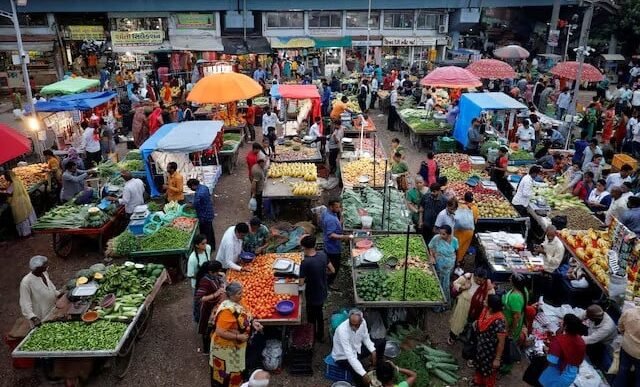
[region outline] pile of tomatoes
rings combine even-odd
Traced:
[[[242,304],[250,311],[254,318],[261,319],[267,318],[271,316],[275,313],[275,306],[279,301],[289,299],[290,295],[279,294],[275,294],[274,289],[274,283],[273,264],[278,258],[289,259],[299,264],[302,258],[302,253],[289,253],[285,254],[266,254],[258,256],[252,263],[243,266],[251,271],[245,272],[229,271],[228,276],[228,282],[235,281],[243,284],[243,293]]]

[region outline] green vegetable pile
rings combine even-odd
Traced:
[[[489,148],[490,149],[498,149],[503,145],[497,141],[493,140],[487,140],[481,144],[480,150],[480,154],[485,157],[487,157]]]
[[[148,251],[171,250],[185,248],[190,243],[191,233],[167,226],[166,227],[162,227],[152,234],[143,237],[140,241],[140,251]]]
[[[379,270],[375,270],[360,276],[357,280],[356,285],[357,294],[365,301],[381,301],[389,298],[390,292],[387,282],[388,275],[384,272]]]
[[[426,368],[425,361],[421,355],[415,350],[402,350],[398,356],[392,361],[399,367],[415,371],[417,375],[416,383],[413,386],[420,387],[429,387],[433,384],[430,383],[430,374]]]
[[[126,257],[131,253],[137,251],[139,247],[138,238],[128,230],[126,230],[118,236],[113,238],[107,242],[107,256]]]
[[[127,328],[127,324],[118,322],[102,321],[99,320],[90,325],[80,321],[46,323],[37,328],[31,335],[27,341],[22,345],[21,349],[25,351],[78,351],[101,350],[110,350],[115,349]]]
[[[406,301],[442,301],[442,295],[438,279],[434,275],[425,273],[422,269],[408,268],[406,282]],[[390,273],[385,284],[391,291],[390,300],[403,300],[404,278],[404,270],[400,270]]]
[[[90,217],[88,210],[93,205],[77,205],[72,202],[69,202],[55,207],[39,218],[37,222],[32,228],[37,230],[54,229],[58,228],[62,229],[85,228],[97,228],[101,227],[110,219],[108,214],[103,211]],[[116,206],[112,206],[106,210],[108,213],[112,213]]]
[[[510,152],[509,156],[509,160],[517,161],[528,160],[534,160],[534,157],[532,153],[525,150],[520,149],[515,151]]]
[[[114,293],[117,297],[121,297],[132,294],[141,294],[145,296],[150,292],[157,278],[161,273],[164,267],[163,265],[155,264],[151,264],[143,265],[130,262],[126,262],[125,265],[112,265],[108,267],[103,279],[95,295],[95,299],[99,300],[109,293]]]
[[[142,160],[142,155],[140,150],[138,149],[134,149],[136,150],[130,150],[125,157],[125,160]]]
[[[107,160],[107,161],[102,162],[97,165],[97,172],[99,177],[102,178],[110,178],[114,176],[115,175],[119,174],[119,166],[112,161],[111,160]]]
[[[398,235],[393,236],[379,237],[375,239],[375,245],[383,254],[382,262],[386,262],[390,257],[394,257],[400,260],[404,259],[406,247],[406,236]],[[413,235],[409,237],[409,256],[421,257],[421,259],[426,260],[426,248],[423,239],[419,236]]]
[[[140,171],[144,170],[144,162],[141,160],[137,160],[133,159],[135,160],[125,160],[119,163],[118,164],[119,168],[124,170],[131,171]]]
[[[382,192],[367,186],[359,190],[345,189],[342,195],[343,209],[344,227],[348,229],[356,229],[362,227],[359,211],[366,210],[367,214],[373,218],[372,230],[405,231],[408,225],[412,222],[405,204],[404,196],[401,192],[395,189],[389,189]],[[383,212],[383,205],[388,206],[384,209],[385,213],[385,219],[381,219]],[[386,196],[386,203],[383,197]]]
[[[224,133],[223,140],[224,142],[229,141],[241,142],[242,138],[242,136],[238,133]]]
[[[131,294],[120,297],[118,297],[116,302],[112,306],[104,308],[100,306],[96,306],[94,309],[100,318],[111,321],[120,321],[124,322],[132,320],[135,316],[140,306],[145,301],[145,296],[140,293],[135,294]]]

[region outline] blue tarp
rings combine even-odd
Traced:
[[[75,94],[51,98],[51,100],[35,103],[35,112],[55,112],[79,110],[83,111],[92,109],[109,101],[117,96],[117,93],[113,92],[86,92]]]
[[[154,182],[153,176],[150,163],[150,156],[155,151],[170,153],[188,153],[205,150],[211,146],[223,125],[223,121],[189,121],[181,123],[171,123],[162,126],[139,147],[145,164],[146,177],[150,187],[152,198],[161,195]]]
[[[454,137],[466,148],[468,140],[467,134],[473,118],[478,118],[483,110],[516,110],[527,109],[526,106],[502,92],[493,92],[489,93],[466,93],[461,96],[459,104],[460,112],[457,118],[454,130]]]

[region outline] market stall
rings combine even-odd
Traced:
[[[342,149],[340,153],[341,160],[353,160],[361,157],[368,158],[375,157],[376,160],[386,160],[387,158],[384,148],[381,143],[379,137],[375,135],[369,138],[365,137],[357,139],[343,138],[342,143]]]
[[[52,180],[51,172],[46,163],[37,163],[23,166],[18,166],[11,169],[24,185],[29,195],[33,207],[37,214],[49,209],[50,201],[48,196],[51,192]],[[2,174],[0,177],[0,191],[6,190],[9,185]]]
[[[58,95],[75,94],[84,92],[88,90],[97,88],[100,84],[99,79],[88,79],[80,77],[72,77],[65,79],[43,87],[39,92],[44,96]]]
[[[557,216],[567,218],[566,228],[573,229],[587,229],[592,228],[597,229],[604,225],[580,199],[574,196],[570,193],[559,193],[555,190],[560,186],[551,187],[545,186],[535,186],[535,196],[528,207],[528,211],[531,216],[540,226],[543,230],[547,227],[552,224],[552,219]]]
[[[68,379],[86,378],[107,360],[111,360],[113,369],[119,378],[123,378],[129,369],[136,341],[142,338],[148,329],[153,311],[153,301],[168,278],[167,273],[161,265],[139,265],[126,261],[124,265],[113,265],[106,267],[101,264],[96,264],[85,270],[81,270],[67,284],[67,295],[58,302],[55,309],[43,320],[43,324],[31,330],[10,355],[15,358],[46,359],[52,367],[52,377]]]
[[[428,111],[424,109],[412,108],[405,108],[398,111],[401,122],[401,128],[405,134],[409,136],[412,145],[420,147],[425,146],[433,150],[433,142],[439,137],[449,135],[453,127],[447,123],[445,115]]]
[[[352,272],[352,283],[356,305],[366,307],[430,307],[442,305],[446,302],[443,291],[433,266],[428,262],[427,248],[422,237],[418,234],[404,234],[374,233],[361,231],[356,233],[356,237],[352,240],[350,249]]]
[[[303,123],[307,124],[305,128],[310,127],[310,123],[314,121],[316,117],[321,117],[321,99],[316,86],[312,85],[293,85],[283,84],[278,87],[276,95],[272,95],[273,98],[282,98],[282,110],[286,113],[284,128],[284,137],[301,137],[300,132],[303,127]],[[320,123],[320,134],[324,133],[322,122]]]
[[[323,158],[318,144],[306,144],[292,140],[285,140],[280,144],[276,145],[276,151],[272,161],[286,163],[322,163]]]
[[[508,282],[509,278],[512,273],[522,273],[531,275],[538,274],[544,270],[544,258],[539,255],[535,255],[530,251],[526,249],[526,241],[521,234],[509,233],[501,231],[499,232],[480,232],[476,234],[479,250],[479,256],[487,265],[491,273],[491,279],[495,282]]]
[[[173,123],[164,125],[144,142],[140,148],[145,165],[147,181],[150,187],[152,197],[160,196],[155,180],[155,176],[160,174],[166,167],[167,163],[173,161],[178,164],[178,171],[184,175],[185,181],[191,177],[201,178],[188,156],[189,153],[198,152],[210,148],[214,142],[223,125],[221,121],[188,121],[181,123]]]
[[[345,230],[364,229],[370,229],[376,231],[385,231],[402,232],[406,230],[408,225],[412,227],[411,215],[407,207],[404,193],[392,187],[388,187],[383,190],[376,190],[368,186],[357,190],[345,188],[342,193],[342,209],[343,226]]]
[[[493,92],[489,93],[466,93],[461,96],[459,104],[460,111],[455,124],[453,135],[465,148],[468,141],[468,130],[471,124],[472,119],[480,117],[482,112],[486,112],[495,128],[499,122],[505,133],[511,130],[515,130],[514,125],[515,119],[520,110],[527,110],[527,107],[509,96],[501,92]]]
[[[362,157],[358,159],[350,161],[342,160],[340,164],[340,175],[344,188],[357,188],[366,186],[370,186],[374,188],[382,188],[386,186],[389,180],[386,172],[389,167],[387,160],[379,160],[368,157]]]
[[[312,200],[319,198],[320,194],[320,188],[317,182],[317,168],[315,164],[309,163],[271,163],[268,171],[263,193],[263,199],[280,200],[289,199]]]
[[[217,153],[218,160],[223,170],[227,170],[228,174],[232,174],[237,162],[239,150],[242,145],[244,137],[243,133],[225,133],[223,135],[223,146]]]
[[[351,125],[344,127],[344,135],[347,137],[351,137],[364,136],[369,137],[377,131],[375,124],[371,118],[367,116],[360,114],[355,115],[357,116],[352,116]]]

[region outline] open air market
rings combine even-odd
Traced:
[[[421,1],[356,0],[330,5],[315,1],[253,0],[219,2],[6,0],[0,1],[0,257],[0,326],[4,343],[0,348],[0,386],[183,386],[246,387],[287,386],[375,387],[444,386],[639,387],[640,383],[640,6],[637,0]]]

